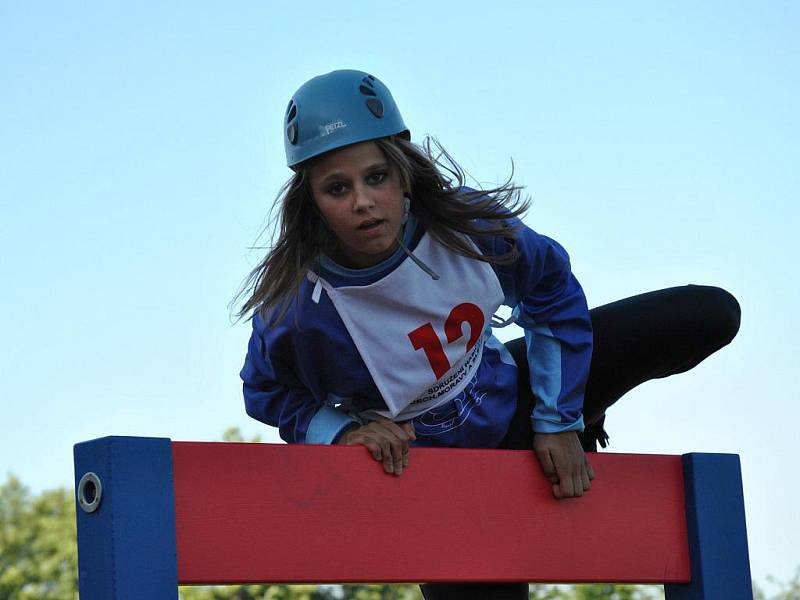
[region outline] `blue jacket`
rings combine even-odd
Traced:
[[[351,424],[361,422],[360,412],[386,407],[341,318],[324,292],[316,303],[312,299],[313,284],[304,279],[286,314],[275,323],[274,313],[267,314],[267,322],[256,313],[242,374],[246,412],[253,418],[279,428],[281,438],[290,443],[331,443]],[[520,258],[511,266],[492,266],[504,292],[504,304],[512,308],[515,322],[524,329],[532,387],[537,402],[531,418],[534,432],[552,433],[583,429],[583,395],[591,358],[592,329],[584,293],[571,271],[568,254],[558,243],[525,227],[512,240],[495,236],[472,238],[484,255],[498,255],[507,252],[512,242],[518,247]],[[484,333],[484,352],[478,372],[464,391],[452,401],[414,419],[417,446],[489,448],[500,445],[516,409],[517,367],[507,349],[487,329]],[[400,248],[393,256],[373,267],[357,270],[347,269],[326,258],[321,258],[318,273],[335,287],[374,284],[408,258]],[[425,232],[411,217],[405,229],[405,243],[413,250]]]

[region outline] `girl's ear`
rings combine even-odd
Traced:
[[[403,225],[407,222],[411,204],[411,197],[409,193],[404,193],[404,204]]]

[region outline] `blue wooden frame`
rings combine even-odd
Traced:
[[[77,505],[79,588],[81,600],[178,600],[178,586],[171,440],[159,438],[108,437],[78,444],[74,448],[76,491],[80,479],[87,472],[95,473],[103,485],[98,509],[89,514]]]
[[[738,455],[724,454],[692,453],[683,455],[684,479],[692,581],[687,585],[665,584],[665,595],[667,600],[752,599],[753,593],[748,550],[741,469]]]
[[[89,512],[77,507],[80,596],[82,600],[178,600],[178,582],[171,440],[163,438],[108,437],[77,444],[74,449],[76,491],[85,473],[95,473],[103,486],[97,511]],[[692,453],[683,455],[687,523],[692,579],[689,584],[665,584],[666,600],[752,600],[752,594],[740,464],[738,455]]]

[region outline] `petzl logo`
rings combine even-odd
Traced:
[[[347,126],[343,121],[339,120],[322,126],[323,131],[322,135],[325,136],[329,135],[338,129],[344,128]]]

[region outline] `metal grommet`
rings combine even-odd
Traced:
[[[78,502],[82,510],[87,513],[91,513],[97,510],[101,501],[102,495],[102,485],[98,476],[92,472],[87,472],[80,479],[77,490]]]

